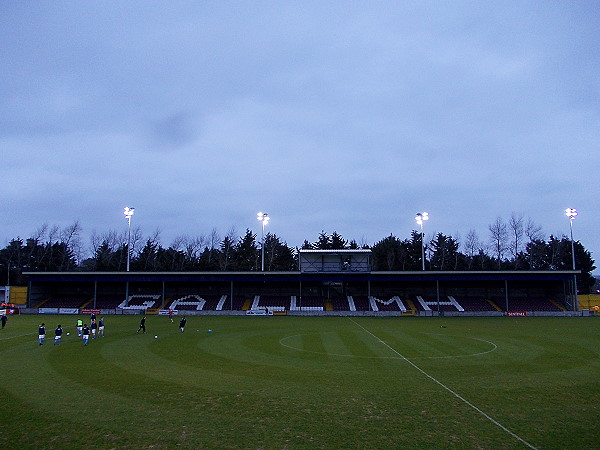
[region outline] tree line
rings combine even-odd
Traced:
[[[514,212],[507,221],[499,217],[488,227],[488,237],[482,240],[474,230],[470,230],[463,239],[438,232],[422,241],[420,232],[413,230],[409,238],[402,239],[391,234],[371,245],[346,239],[336,232],[330,234],[322,230],[315,241],[304,240],[301,249],[372,249],[372,270],[377,271],[416,271],[422,268],[421,252],[424,244],[426,270],[442,271],[537,270],[572,270],[571,240],[565,236],[544,237],[541,227]],[[65,227],[42,225],[27,239],[13,238],[0,252],[0,278],[13,285],[22,285],[27,282],[21,273],[30,271],[126,271],[128,240],[127,232],[110,231],[100,234],[93,232],[87,247],[82,242],[82,230],[79,221]],[[195,236],[179,235],[167,248],[162,245],[159,230],[148,236],[144,236],[140,227],[132,228],[129,240],[130,271],[260,271],[262,261],[262,240],[248,228],[241,237],[233,228],[223,236],[215,229],[207,234]],[[264,235],[264,263],[266,271],[298,271],[298,248],[290,246],[273,232]],[[591,273],[596,267],[590,253],[578,240],[573,243],[577,270],[582,270],[577,280],[580,293],[589,293],[595,281]]]

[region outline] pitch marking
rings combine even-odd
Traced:
[[[411,358],[395,356],[370,356],[346,354],[331,353],[314,351],[303,349],[285,344],[284,341],[293,338],[302,336],[301,334],[297,334],[284,337],[279,340],[279,344],[284,347],[294,350],[314,354],[342,357],[372,359],[408,359],[412,360],[421,359],[431,359],[454,358],[460,358],[480,356],[493,352],[497,349],[497,345],[490,341],[478,338],[468,337],[470,339],[484,342],[491,345],[491,349],[483,352],[461,355],[430,356],[415,357]],[[435,334],[434,332],[429,334]]]
[[[27,334],[15,335],[17,336],[6,337],[0,338],[0,340],[6,340],[13,339],[21,337],[33,335],[37,335],[37,333],[25,333]]]
[[[385,346],[425,376],[453,395],[504,431],[525,445],[529,448],[538,450],[534,446],[504,426],[456,392],[429,374],[422,369],[413,362],[405,357],[403,355],[377,336],[349,317],[350,321],[370,335],[379,342]]]

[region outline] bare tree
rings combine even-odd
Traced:
[[[208,246],[210,250],[213,250],[218,248],[221,240],[220,235],[217,229],[213,228],[208,238]]]
[[[514,263],[516,269],[518,262],[518,254],[522,251],[524,236],[524,222],[523,215],[513,212],[509,220],[508,225],[509,230],[511,238],[510,247],[510,251],[513,257]]]
[[[131,230],[131,237],[130,241],[131,249],[131,254],[132,256],[136,254],[136,249],[141,245],[139,245],[143,240],[143,234],[140,226],[137,226]],[[152,243],[160,244],[160,229],[156,229],[154,233],[148,238]],[[124,232],[124,239],[121,241],[126,244],[128,241],[126,232]]]
[[[498,269],[502,269],[501,268],[502,261],[507,248],[508,230],[506,224],[501,217],[497,217],[494,223],[490,224],[488,228],[490,232],[490,242],[497,260],[498,264]]]
[[[44,223],[33,232],[31,238],[32,239],[36,241],[42,241],[46,234],[48,230],[48,224]]]
[[[60,229],[58,225],[54,225],[48,230],[47,235],[47,243],[51,245],[52,244],[58,241],[58,240],[60,236]]]
[[[540,240],[544,238],[542,231],[542,226],[535,224],[531,218],[528,218],[527,224],[525,226],[525,234],[531,243],[532,241]]]
[[[181,246],[185,253],[186,258],[190,261],[195,259],[199,257],[201,252],[206,244],[207,240],[205,236],[201,235],[193,238],[187,235],[183,235],[181,238]]]
[[[161,231],[158,227],[148,238],[147,240],[148,240],[154,244],[160,245],[161,244],[161,240],[160,235],[161,235]],[[141,240],[141,236],[140,239],[138,240]],[[132,240],[133,242],[133,237]]]
[[[60,233],[60,240],[68,247],[72,250],[77,262],[80,261],[82,247],[80,234],[82,230],[81,223],[76,219],[72,224],[62,229]]]
[[[477,233],[473,228],[467,234],[464,241],[463,248],[465,249],[465,253],[468,258],[468,267],[470,271],[475,258],[482,246],[479,240]]]

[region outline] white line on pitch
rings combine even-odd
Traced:
[[[504,426],[480,409],[467,400],[463,397],[429,374],[384,341],[358,323],[353,319],[349,317],[350,320],[357,326],[366,332],[409,364],[428,378],[437,384],[460,400],[476,411],[491,422],[516,439],[531,449],[537,449],[532,445]]]
[[[0,340],[7,340],[21,337],[33,335],[37,335],[37,333],[26,333],[28,334],[14,335],[16,336],[4,337],[0,338]]]

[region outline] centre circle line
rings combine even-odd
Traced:
[[[472,354],[456,355],[432,356],[404,357],[401,358],[397,356],[370,356],[346,354],[331,353],[308,350],[285,344],[284,341],[293,338],[300,337],[304,334],[296,334],[283,337],[279,340],[279,344],[284,347],[301,352],[322,355],[351,358],[374,359],[404,359],[411,360],[434,359],[461,358],[480,356],[493,352],[498,348],[495,343],[483,339],[471,337],[467,337],[467,339],[475,340],[489,344],[493,347],[489,350]]]

